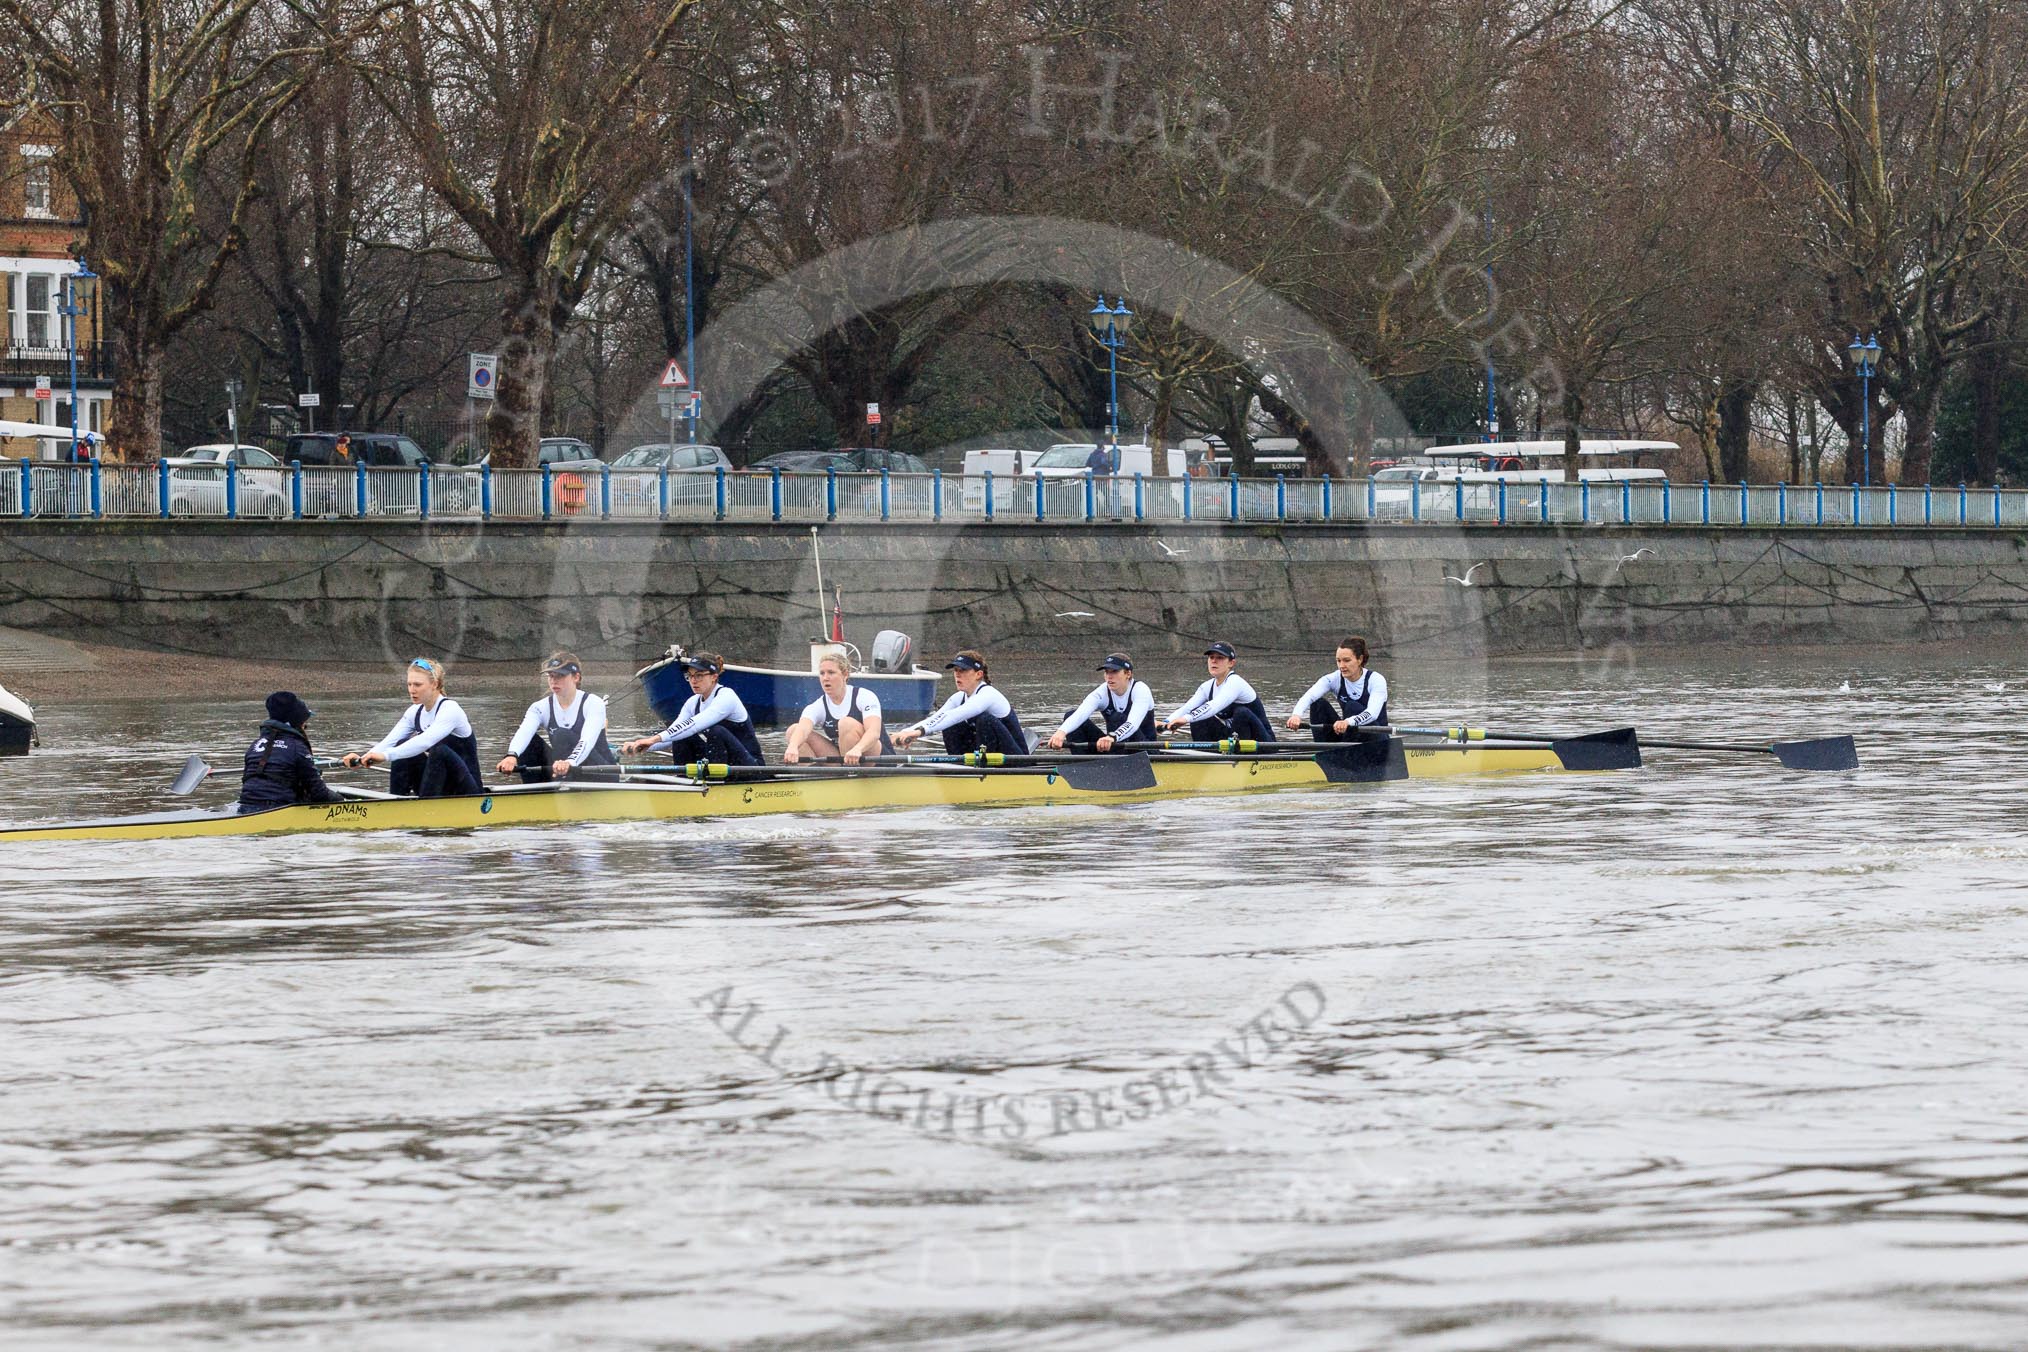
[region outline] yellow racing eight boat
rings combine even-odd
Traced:
[[[999,807],[1121,803],[1184,797],[1233,795],[1263,790],[1459,776],[1630,768],[1640,765],[1640,750],[1632,728],[1539,744],[1408,745],[1397,739],[1321,747],[1291,743],[1275,754],[1229,755],[1178,753],[996,761],[990,764],[927,763],[869,766],[684,767],[692,773],[630,773],[610,782],[502,786],[480,794],[423,799],[344,789],[345,801],[256,811],[199,810],[0,829],[0,843],[160,840],[203,837],[385,830],[448,830],[935,807]]]

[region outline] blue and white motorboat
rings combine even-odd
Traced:
[[[853,660],[852,682],[879,697],[885,722],[894,728],[921,720],[934,709],[941,672],[912,665],[910,639],[895,631],[882,631],[876,640],[873,662],[869,669],[850,645],[840,641],[810,643],[809,667],[802,671],[727,663],[720,681],[737,695],[757,727],[786,727],[822,694],[816,671],[820,658],[838,652]],[[681,661],[685,654],[681,645],[672,645],[662,659],[636,672],[652,708],[665,723],[674,722],[691,693]]]
[[[0,755],[26,755],[33,744],[36,725],[32,710],[26,702],[0,686]]]

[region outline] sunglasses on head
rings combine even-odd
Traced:
[[[438,667],[428,658],[417,658],[410,663],[411,667],[419,668],[430,674],[438,673]]]

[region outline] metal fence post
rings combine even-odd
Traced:
[[[600,520],[609,520],[612,513],[611,482],[611,464],[602,462],[600,474]]]
[[[1581,481],[1579,485],[1580,493],[1580,524],[1589,524],[1590,485],[1589,481]]]
[[[1821,527],[1824,523],[1825,507],[1825,496],[1823,484],[1819,480],[1814,486],[1816,524]]]
[[[1039,522],[1045,520],[1045,488],[1043,475],[1038,470],[1033,477],[1033,511],[1034,519]]]
[[[1632,515],[1631,481],[1621,480],[1621,490],[1622,524],[1630,524]]]
[[[1923,491],[1923,513],[1925,526],[1933,524],[1933,498],[1931,486],[1925,485]]]
[[[1182,481],[1182,516],[1185,521],[1193,520],[1194,508],[1194,494],[1192,488],[1192,480],[1186,476]]]
[[[943,481],[940,467],[932,469],[931,499],[932,519],[933,523],[940,523],[943,510]]]
[[[542,520],[547,521],[552,517],[552,466],[545,463],[540,466],[540,515]]]
[[[1133,502],[1134,506],[1134,518],[1137,523],[1143,520],[1145,507],[1143,475],[1137,471],[1134,475]]]
[[[303,513],[303,469],[301,461],[297,459],[290,462],[290,479],[291,513],[292,519],[301,520]]]
[[[1993,523],[1996,527],[2002,525],[2002,490],[1996,485],[1993,490]]]
[[[363,462],[355,465],[355,516],[362,519],[367,515],[368,499],[368,480],[366,467]]]
[[[1235,476],[1228,480],[1228,522],[1236,522],[1240,520],[1240,507],[1241,487],[1239,478]]]
[[[482,521],[490,521],[493,514],[493,497],[492,470],[489,462],[481,467],[481,509]]]
[[[890,469],[884,465],[880,471],[879,501],[880,505],[880,518],[884,523],[891,518],[891,486]]]
[[[1411,520],[1420,522],[1420,479],[1410,481],[1411,493],[1410,502],[1411,512]]]
[[[1787,486],[1786,481],[1780,481],[1777,487],[1778,524],[1786,526],[1787,522]]]
[[[25,458],[19,462],[20,498],[20,516],[27,519],[32,513],[32,499],[33,485],[30,461]],[[165,481],[167,473],[166,463],[162,463],[162,471]],[[167,516],[166,505],[162,515]]]
[[[1277,472],[1275,493],[1276,509],[1276,518],[1278,522],[1286,522],[1286,489],[1285,476]]]
[[[95,456],[90,458],[90,508],[93,519],[102,519],[103,515],[101,460]]]
[[[1464,481],[1461,474],[1454,478],[1454,519],[1460,522],[1464,520]]]
[[[835,521],[837,514],[837,482],[835,465],[827,465],[826,470],[825,502],[826,522]]]
[[[1968,487],[1962,480],[1959,487],[1959,500],[1958,523],[1961,527],[1968,523]]]
[[[665,522],[669,516],[669,464],[665,461],[658,465],[657,500],[657,519]]]
[[[1888,522],[1890,526],[1898,524],[1898,485],[1888,485]]]
[[[1507,484],[1506,480],[1501,480],[1496,483],[1497,517],[1499,524],[1506,525],[1508,508],[1507,499],[1508,495]]]
[[[427,521],[430,515],[430,503],[431,473],[429,463],[425,460],[417,467],[418,481],[418,520]]]
[[[1669,481],[1665,479],[1661,484],[1661,522],[1665,525],[1672,524],[1672,507],[1670,485]]]
[[[1708,480],[1700,482],[1700,502],[1701,524],[1706,526],[1710,525],[1710,485]]]
[[[983,472],[984,495],[983,504],[983,517],[985,521],[990,523],[994,520],[995,504],[995,494],[993,480],[993,472],[988,469]]]
[[[1089,524],[1095,519],[1096,481],[1095,473],[1088,468],[1085,472],[1084,493],[1084,521]]]
[[[771,520],[777,522],[782,520],[783,512],[782,469],[778,466],[770,467],[771,480],[770,485],[770,502]]]
[[[236,520],[238,515],[238,467],[229,461],[223,465],[224,479],[225,512],[228,520]]]
[[[1332,480],[1327,473],[1321,480],[1321,498],[1322,520],[1329,523],[1333,517],[1333,497]]]
[[[1743,480],[1739,483],[1740,497],[1740,523],[1743,527],[1749,523],[1749,514],[1750,510],[1749,489],[1747,482]]]
[[[714,466],[714,518],[722,522],[727,516],[727,484],[724,464]]]
[[[1366,516],[1369,521],[1376,515],[1377,497],[1376,484],[1370,476],[1366,481]]]
[[[166,460],[157,460],[157,480],[158,514],[161,519],[169,519],[170,513],[169,470]],[[26,516],[26,462],[23,466],[23,515]]]
[[[1856,526],[1863,524],[1863,513],[1864,500],[1862,496],[1862,487],[1855,483],[1852,487],[1852,524]]]

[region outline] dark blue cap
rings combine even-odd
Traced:
[[[981,662],[968,654],[960,654],[951,661],[945,664],[945,670],[960,670],[981,671],[985,669]]]
[[[707,659],[695,657],[684,657],[680,664],[688,671],[715,675],[721,674],[723,669],[721,665]]]
[[[1215,655],[1224,657],[1228,659],[1236,660],[1237,654],[1234,648],[1229,644],[1222,641],[1211,644],[1203,653],[1207,656]]]
[[[301,729],[314,713],[300,697],[292,692],[278,691],[268,696],[265,703],[268,718]]]
[[[1133,667],[1132,661],[1123,654],[1110,654],[1103,660],[1098,669],[1108,671],[1131,671]]]

